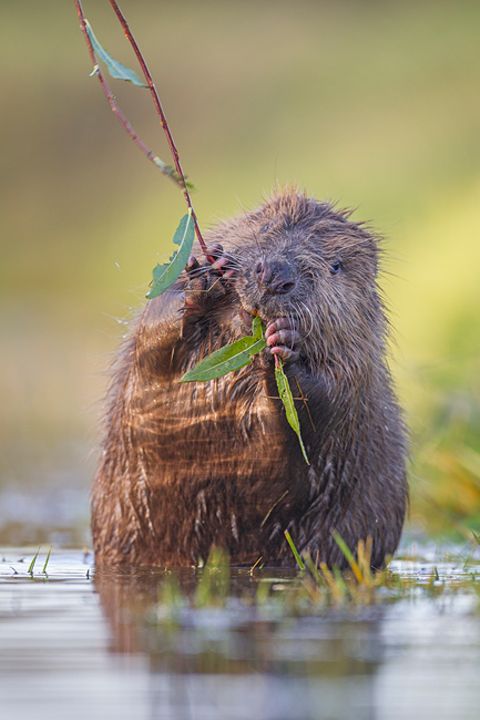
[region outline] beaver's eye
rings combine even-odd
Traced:
[[[337,259],[331,264],[330,269],[331,274],[334,275],[338,273],[341,269],[342,265],[341,261]]]

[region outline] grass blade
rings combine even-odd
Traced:
[[[285,537],[300,570],[305,570],[305,564],[300,555],[288,530],[285,530],[284,533]]]
[[[27,571],[32,577],[33,575],[34,568],[40,551],[40,546],[39,546],[29,565],[28,571]]]
[[[194,237],[194,223],[191,209],[182,218],[173,237],[173,242],[179,246],[179,249],[173,254],[168,262],[164,264],[156,266],[153,271],[153,277],[151,287],[146,296],[149,300],[161,294],[171,286],[176,281],[183,270],[191,253]]]
[[[320,587],[325,584],[324,580],[321,575],[317,566],[309,553],[304,556],[304,561],[307,568],[315,581],[316,585]]]
[[[353,554],[339,533],[335,529],[332,533],[333,538],[339,548],[350,566],[353,573],[359,584],[363,582],[363,578],[362,572]]]
[[[42,574],[48,575],[47,574],[47,569],[51,554],[52,548],[52,546],[50,546],[42,569]]]

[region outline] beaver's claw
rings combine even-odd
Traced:
[[[200,312],[207,304],[224,296],[227,290],[228,281],[234,276],[235,272],[231,266],[231,259],[224,254],[223,245],[217,244],[207,249],[207,255],[202,265],[193,254],[189,258],[186,266],[187,280],[185,287],[185,308],[190,314]]]
[[[289,318],[283,317],[271,322],[266,326],[265,337],[267,345],[272,355],[276,355],[281,358],[284,362],[292,362],[298,359],[299,355],[299,347],[301,340],[300,333]]]

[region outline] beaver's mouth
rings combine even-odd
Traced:
[[[242,302],[240,305],[240,317],[242,321],[246,326],[250,328],[252,323],[252,319],[258,314],[254,308],[245,307],[245,306]]]
[[[258,315],[266,326],[271,322],[281,317],[291,317],[297,315],[294,300],[291,293],[286,294],[269,292],[257,287],[237,285],[236,289],[237,293],[237,301],[240,307],[242,320],[246,323],[248,327],[251,327],[252,318]]]
[[[281,317],[292,317],[294,314],[291,307],[287,307],[281,303],[275,303],[272,297],[268,303],[246,301],[242,299],[240,301],[240,317],[247,330],[250,331],[252,325],[252,321],[255,316],[259,316],[261,319],[265,328],[272,322]]]

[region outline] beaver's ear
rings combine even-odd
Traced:
[[[381,260],[383,253],[383,237],[374,231],[367,223],[361,222],[354,222],[350,221],[350,228],[352,228],[358,243],[357,248],[358,252],[368,260],[371,268],[373,265],[374,275],[376,276],[380,270]]]

